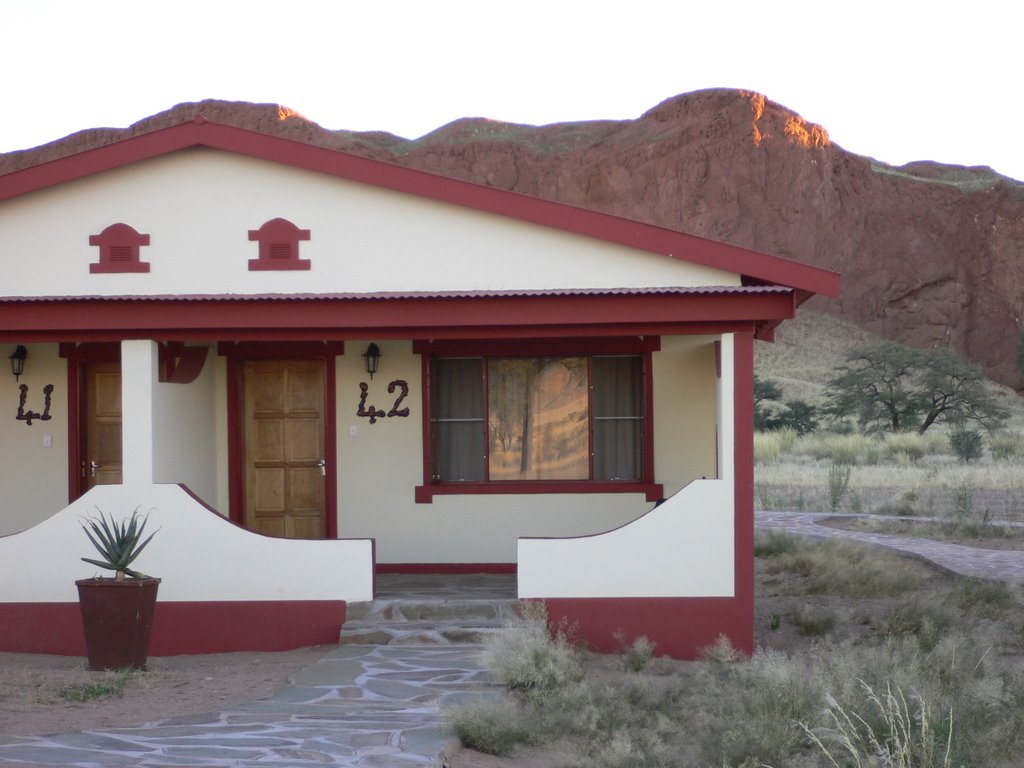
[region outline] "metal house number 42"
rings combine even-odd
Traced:
[[[386,412],[371,405],[367,409],[366,404],[368,393],[368,383],[360,382],[360,396],[358,408],[356,415],[360,417],[368,418],[370,424],[375,424],[378,418],[393,417],[408,417],[410,413],[409,406],[399,407],[410,391],[407,381],[401,380],[393,380],[387,387],[388,394],[394,394],[396,389],[400,389],[400,393],[396,398],[390,410]]]

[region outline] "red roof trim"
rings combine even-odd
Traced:
[[[753,279],[790,286],[807,292],[839,296],[839,276],[835,273],[777,257],[606,214],[455,179],[209,121],[200,118],[0,176],[0,201],[183,149],[202,146],[248,156],[538,224],[740,274]]]
[[[276,300],[225,300],[204,302],[202,312],[196,312],[196,301],[140,298],[124,301],[97,299],[76,301],[72,313],[66,300],[0,301],[0,341],[92,341],[142,338],[161,340],[277,340],[308,339],[329,340],[377,338],[405,339],[652,335],[722,332],[708,329],[731,325],[769,324],[795,316],[795,297],[792,291],[731,295],[605,295],[403,299],[376,302],[311,299],[300,301]]]
[[[517,289],[495,290],[380,292],[355,293],[295,294],[144,294],[33,296],[0,296],[0,303],[19,302],[87,302],[102,301],[125,302],[174,301],[197,302],[252,301],[379,301],[449,299],[524,298],[591,296],[712,296],[790,294],[793,290],[784,286],[723,286],[555,289]]]

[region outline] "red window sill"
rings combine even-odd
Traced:
[[[439,483],[417,486],[415,490],[415,503],[431,503],[435,495],[492,495],[515,494],[551,494],[562,493],[573,494],[596,493],[644,493],[647,501],[659,501],[663,499],[663,485],[658,483],[603,481],[524,481],[520,482],[487,482]]]
[[[146,273],[150,272],[150,263],[146,262],[138,262],[114,264],[100,262],[90,264],[90,273]]]
[[[249,259],[247,268],[251,271],[274,271],[297,270],[310,270],[311,260],[281,260],[273,261],[261,259]]]

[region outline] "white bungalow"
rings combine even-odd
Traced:
[[[0,176],[0,339],[16,362],[24,348],[24,373],[0,378],[0,577],[0,650],[81,653],[82,641],[73,581],[94,574],[77,520],[94,508],[121,515],[140,507],[162,529],[139,564],[162,579],[153,654],[335,643],[347,601],[371,599],[375,572],[517,572],[519,597],[545,600],[552,618],[570,617],[597,648],[610,647],[614,631],[651,637],[661,652],[686,657],[724,632],[738,648],[751,651],[753,628],[752,346],[814,293],[837,296],[838,276],[820,269],[628,220],[378,162],[198,118]]]

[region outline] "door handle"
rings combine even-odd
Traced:
[[[320,473],[322,476],[326,476],[326,462],[323,458],[317,462],[316,466],[320,469]]]
[[[94,461],[90,461],[90,476],[95,478],[97,471],[101,466],[98,462]]]

